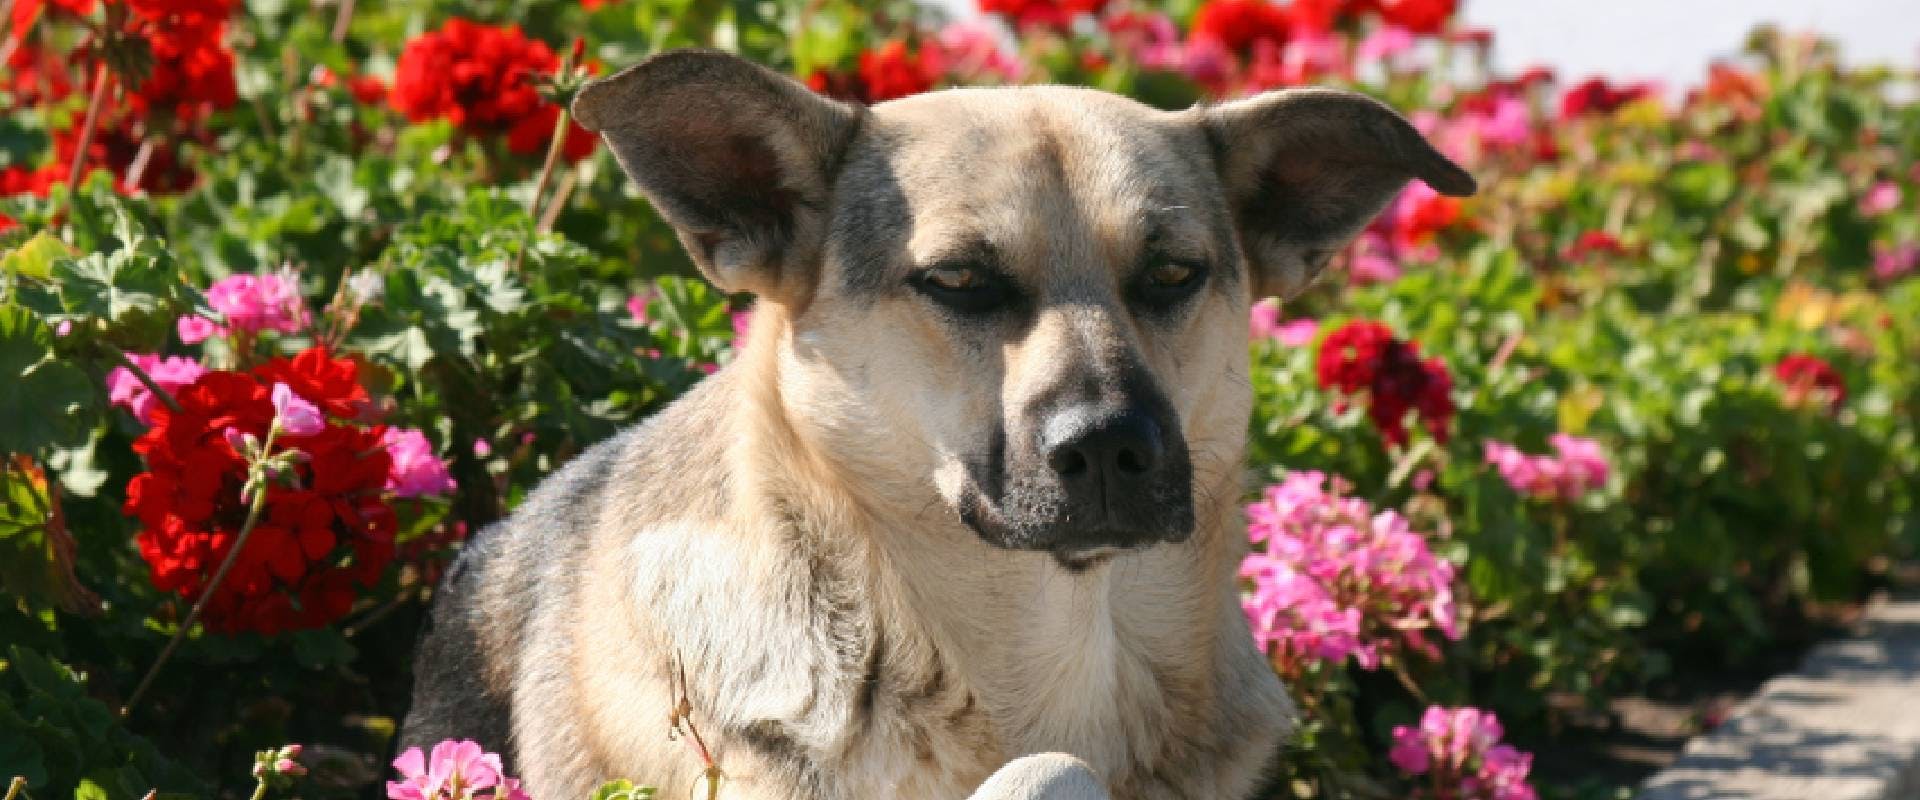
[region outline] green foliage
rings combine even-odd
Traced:
[[[38,797],[60,797],[68,789],[76,800],[92,797],[139,797],[158,789],[161,798],[204,796],[207,788],[196,776],[162,755],[153,743],[126,730],[106,706],[88,695],[84,678],[77,672],[30,649],[12,645],[0,665],[0,774],[25,777],[28,789]]]

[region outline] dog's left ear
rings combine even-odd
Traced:
[[[1304,289],[1334,255],[1364,228],[1409,180],[1418,178],[1446,196],[1471,196],[1477,186],[1471,176],[1432,147],[1406,120],[1386,105],[1357,93],[1327,89],[1295,89],[1272,92],[1224,105],[1196,108],[1213,146],[1216,163],[1254,279],[1254,295],[1290,297]]]
[[[859,122],[860,109],[818,95],[795,80],[729,54],[706,49],[663,52],[608,78],[591,83],[574,99],[573,112],[584,127],[602,134],[624,170],[671,225],[701,271],[723,291],[744,291],[784,302],[802,304],[812,288],[814,266],[823,242],[833,170]]]

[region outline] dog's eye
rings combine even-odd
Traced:
[[[926,297],[956,312],[971,315],[987,314],[1002,308],[1012,300],[1014,293],[1009,283],[1003,278],[987,270],[968,266],[938,266],[919,272],[910,282],[913,287]]]
[[[1192,295],[1203,284],[1206,271],[1204,265],[1169,261],[1153,265],[1141,275],[1132,293],[1136,302],[1152,311],[1164,311],[1173,308]]]
[[[924,280],[931,285],[947,291],[961,291],[978,287],[984,282],[978,273],[973,269],[961,267],[938,267],[925,271]]]
[[[1155,267],[1148,272],[1148,280],[1157,287],[1169,288],[1182,286],[1189,282],[1196,274],[1197,270],[1188,265],[1173,263],[1164,263]]]

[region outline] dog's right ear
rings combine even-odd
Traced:
[[[584,127],[602,134],[626,173],[672,226],[702,272],[723,291],[744,291],[784,302],[805,302],[824,238],[831,180],[840,155],[857,128],[862,109],[822,97],[792,79],[732,55],[708,50],[681,50],[659,54],[613,76],[589,84],[573,102],[573,113]]]

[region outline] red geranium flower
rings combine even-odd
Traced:
[[[369,394],[358,380],[360,365],[350,358],[332,358],[324,347],[312,347],[291,358],[277,357],[253,369],[252,374],[263,384],[285,383],[297,394],[316,405],[328,415],[345,419],[358,419],[370,406]]]
[[[350,93],[356,101],[364,105],[375,105],[385,102],[389,88],[377,77],[365,75],[359,75],[348,79],[347,85]]]
[[[1452,386],[1450,374],[1439,358],[1420,359],[1417,344],[1396,339],[1388,327],[1378,322],[1360,320],[1349,322],[1325,337],[1316,359],[1316,374],[1320,388],[1348,395],[1366,395],[1368,416],[1390,444],[1404,445],[1407,440],[1405,416],[1415,410],[1434,439],[1444,443],[1455,410],[1450,393]]]
[[[1287,42],[1290,29],[1289,15],[1285,9],[1265,0],[1208,0],[1194,15],[1191,26],[1192,38],[1211,40],[1230,50],[1244,55],[1257,43],[1265,41],[1277,47]]]
[[[1847,390],[1843,378],[1829,362],[1811,354],[1797,353],[1784,357],[1776,366],[1774,372],[1776,379],[1786,386],[1786,396],[1790,404],[1799,405],[1816,396],[1824,397],[1831,412],[1838,412],[1847,397]]]
[[[868,102],[876,103],[920,93],[931,90],[940,75],[940,60],[931,48],[924,48],[918,53],[910,53],[904,40],[894,40],[860,54],[858,72]]]
[[[1626,104],[1650,96],[1654,89],[1652,84],[1644,82],[1614,86],[1603,78],[1593,77],[1569,89],[1561,98],[1560,115],[1563,120],[1570,119],[1590,113],[1599,114],[1611,113]]]
[[[1619,239],[1606,231],[1598,230],[1589,230],[1580,234],[1572,245],[1567,248],[1562,257],[1564,261],[1577,263],[1585,260],[1592,255],[1599,254],[1614,256],[1624,255],[1626,251]]]
[[[1326,33],[1342,22],[1356,20],[1369,11],[1378,11],[1379,0],[1294,0],[1285,8],[1294,29]]]
[[[978,7],[981,12],[1001,14],[1010,19],[1017,28],[1041,27],[1056,30],[1066,30],[1076,14],[1098,14],[1109,4],[1110,0],[979,0]]]
[[[1384,21],[1418,34],[1435,34],[1444,30],[1447,22],[1457,11],[1458,0],[1378,0],[1378,9]]]
[[[328,625],[346,614],[360,588],[374,584],[392,559],[397,520],[382,496],[390,459],[380,442],[384,430],[333,423],[308,436],[280,435],[275,446],[303,453],[288,475],[268,486],[262,515],[230,573],[208,601],[204,617],[208,629],[224,633],[250,631],[269,634]],[[175,394],[181,409],[156,408],[153,426],[133,445],[149,468],[129,483],[125,511],[141,521],[137,543],[157,588],[196,600],[234,544],[249,512],[239,493],[247,475],[247,462],[229,441],[230,434],[247,434],[264,440],[275,416],[268,386],[252,375],[212,370]],[[351,366],[333,365],[317,371],[331,376],[351,372]],[[295,392],[318,406],[339,398]]]
[[[470,134],[508,134],[508,150],[523,155],[537,155],[546,151],[559,109],[541,97],[534,83],[537,78],[557,71],[561,62],[544,42],[526,37],[517,26],[493,27],[454,17],[439,30],[426,33],[408,42],[401,54],[389,98],[394,108],[414,122],[445,117]],[[570,126],[564,152],[575,160],[591,153],[598,138],[575,124]]]

